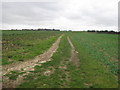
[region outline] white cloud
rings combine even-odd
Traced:
[[[118,14],[118,0],[52,0],[54,1],[50,0],[51,2],[28,2],[4,2],[3,5],[3,28],[7,29],[14,28],[57,28],[64,29],[81,30],[96,29],[100,29],[117,30]],[[38,0],[40,1],[42,0]]]

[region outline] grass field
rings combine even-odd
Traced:
[[[58,37],[61,34],[58,32],[51,32],[41,31],[43,32],[39,31],[3,31],[2,34],[2,54],[3,52],[2,60],[3,58],[2,62],[3,66],[5,64],[15,63],[14,62],[18,61],[22,61],[33,58],[34,57],[42,53],[49,48],[52,44]]]
[[[118,72],[118,35],[108,34],[86,33],[88,32],[51,32],[31,31],[3,31],[3,64],[8,64],[20,61],[22,61],[33,58],[38,55],[42,53],[49,48],[50,48],[57,38],[64,33],[63,37],[62,37],[57,50],[52,56],[50,61],[46,62],[47,63],[37,64],[34,68],[34,70],[29,71],[29,73],[24,75],[24,82],[17,86],[17,88],[117,88],[118,86],[118,76],[117,78]],[[80,64],[78,68],[71,60],[70,59],[72,54],[71,52],[72,48],[67,38],[69,37],[75,49],[75,52],[77,52],[77,56],[75,57],[79,58],[78,64]],[[12,72],[5,75],[8,77],[12,80],[16,80],[18,76],[22,74],[27,73],[23,70],[19,71],[10,71]],[[15,48],[10,48],[12,47],[13,44]]]

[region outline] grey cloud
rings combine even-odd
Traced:
[[[16,23],[22,23],[29,22],[31,23],[33,21],[40,22],[38,21],[52,20],[58,17],[59,17],[59,10],[60,12],[62,8],[57,7],[59,8],[57,8],[56,3],[40,3],[42,2],[38,3],[31,3],[25,2],[27,3],[23,2],[25,3],[21,2],[23,3],[3,3],[3,23],[13,24]]]
[[[88,8],[84,8],[77,11],[79,12],[75,13],[72,13],[68,14],[67,13],[65,17],[69,19],[74,21],[75,22],[80,22],[85,21],[89,23],[91,23],[89,22],[93,23],[97,25],[112,26],[117,26],[117,21],[118,23],[117,19],[118,21],[117,15],[114,14],[113,16],[111,13],[113,11],[108,11],[101,8],[95,8],[93,5],[93,10],[92,11]]]
[[[34,25],[47,27],[50,26],[54,28],[55,27],[61,27],[60,29],[67,27],[71,27],[68,29],[73,29],[75,30],[77,25],[77,29],[82,27],[83,24],[89,25],[87,24],[95,25],[92,27],[98,27],[101,25],[102,25],[107,28],[107,27],[111,27],[112,28],[113,26],[117,27],[117,11],[115,11],[115,7],[111,6],[107,6],[107,4],[104,5],[106,6],[102,6],[102,4],[98,6],[96,5],[97,0],[93,0],[90,4],[84,2],[85,1],[87,2],[88,0],[83,0],[83,1],[84,3],[86,6],[81,6],[82,4],[82,0],[80,1],[81,0],[66,0],[66,3],[65,0],[59,1],[61,0],[57,0],[57,2],[4,2],[3,5],[2,10],[3,8],[3,15],[2,20],[3,18],[3,24],[6,25],[5,27],[7,27],[8,24],[12,26],[15,25],[30,25],[34,26]],[[101,2],[105,2],[108,3],[108,1],[110,2],[113,0],[101,0]],[[72,3],[75,3],[74,4],[74,5],[72,5]],[[78,3],[76,3],[73,2],[77,2]],[[78,4],[78,5],[75,5],[76,4]],[[69,3],[70,1],[71,3]],[[111,3],[110,5],[112,5]],[[79,24],[80,26],[78,26]]]

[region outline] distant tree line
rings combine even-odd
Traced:
[[[61,31],[58,29],[10,29],[12,30],[16,30],[29,31]]]
[[[39,31],[61,31],[58,29],[36,29]]]
[[[120,34],[120,30],[119,32],[116,32],[112,30],[108,31],[109,30],[99,30],[101,31],[93,30],[87,30],[87,32],[91,32],[102,33],[115,34]]]

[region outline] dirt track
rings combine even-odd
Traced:
[[[36,57],[34,57],[36,58],[32,60],[28,60],[24,62],[20,62],[16,63],[3,66],[3,73],[2,74],[4,75],[11,71],[18,70],[19,70],[23,69],[26,73],[18,77],[17,80],[11,80],[6,77],[3,77],[3,81],[6,81],[4,82],[3,83],[3,88],[14,88],[18,85],[23,81],[23,76],[29,73],[29,71],[34,71],[34,66],[38,65],[39,64],[40,65],[42,63],[46,63],[44,62],[50,61],[50,60],[52,56],[56,51],[59,45],[61,38],[63,35],[61,35],[55,42],[52,46],[52,47],[47,50],[47,51],[40,55]]]
[[[78,67],[79,67],[80,64],[79,59],[77,53],[79,52],[76,51],[74,46],[71,41],[69,37],[67,37],[68,41],[69,42],[72,49],[71,50],[71,56],[70,61],[72,61],[75,66]]]

